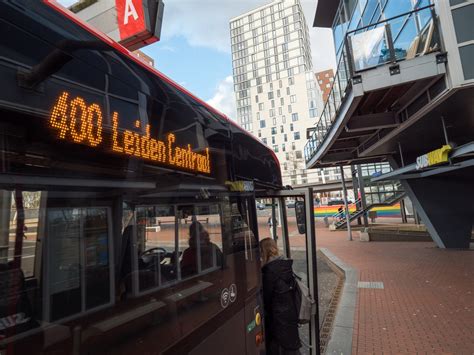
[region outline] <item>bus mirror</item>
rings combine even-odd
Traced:
[[[306,233],[306,225],[305,206],[304,201],[296,201],[295,204],[295,211],[297,223],[298,231],[301,235]]]

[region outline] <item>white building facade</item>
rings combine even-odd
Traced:
[[[274,150],[280,162],[284,185],[296,185],[325,182],[328,178],[319,170],[305,170],[303,150],[306,139],[306,129],[313,126],[318,119],[322,105],[321,93],[315,81],[312,66],[308,27],[299,0],[276,0],[270,3],[231,19],[230,24],[233,66],[234,89],[237,106],[237,121],[245,129],[251,132]]]

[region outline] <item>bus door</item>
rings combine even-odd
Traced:
[[[312,188],[304,189],[276,191],[265,191],[256,193],[256,203],[258,220],[259,240],[270,237],[276,241],[281,254],[288,258],[293,259],[293,270],[307,285],[313,298],[317,300],[318,291],[317,284],[316,244],[315,233],[313,195]],[[303,346],[300,350],[302,354],[319,354],[319,318],[318,303],[316,303],[316,311],[309,324],[300,325],[300,338]]]

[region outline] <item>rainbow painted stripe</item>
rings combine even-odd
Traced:
[[[400,207],[399,203],[390,206],[376,207],[372,209],[377,212],[377,217],[401,217]],[[332,206],[326,206],[314,207],[314,217],[330,217],[338,213],[338,208],[342,206],[344,209],[344,205],[336,205]],[[350,204],[349,207],[350,213],[356,210],[355,204]]]

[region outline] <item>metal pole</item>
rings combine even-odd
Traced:
[[[274,198],[272,198],[272,211],[270,229],[271,227],[272,238],[274,239],[277,244],[278,241],[277,231],[276,214],[276,208],[275,203],[276,205],[276,199]]]
[[[318,281],[317,262],[316,255],[317,257],[316,239],[313,197],[313,188],[308,188],[305,194],[306,233],[306,241],[308,268],[308,286],[314,300],[316,300],[316,311],[314,316],[312,317],[310,325],[310,336],[311,354],[320,355],[320,339],[319,316],[319,302]]]
[[[400,206],[402,221],[402,223],[408,223],[407,218],[405,206],[405,202],[403,198],[400,201]]]
[[[401,162],[402,167],[404,167],[405,166],[404,161],[402,149],[400,142],[398,142],[399,151]]]
[[[357,166],[358,181],[359,185],[359,189],[361,193],[361,200],[362,208],[365,210],[367,206],[365,191],[365,184],[364,179],[362,173],[361,165],[359,163]],[[367,215],[365,212],[363,215],[364,223],[364,227],[368,227],[368,220]]]
[[[345,207],[346,225],[347,223],[348,239],[350,241],[352,241],[352,234],[351,230],[350,221],[349,210],[347,200],[347,191],[345,181],[343,166],[341,164],[340,169],[342,182],[343,190],[343,195]]]
[[[446,127],[445,121],[443,116],[441,116],[441,118],[443,130],[444,135],[445,139],[446,145],[449,145],[449,141]]]
[[[353,165],[351,165],[351,173],[353,184],[354,199],[357,201],[359,198],[359,184],[358,180],[356,167]],[[357,223],[359,226],[363,223],[362,222],[360,215],[357,219]],[[361,207],[361,205],[360,201],[356,203],[356,208],[358,211]]]

